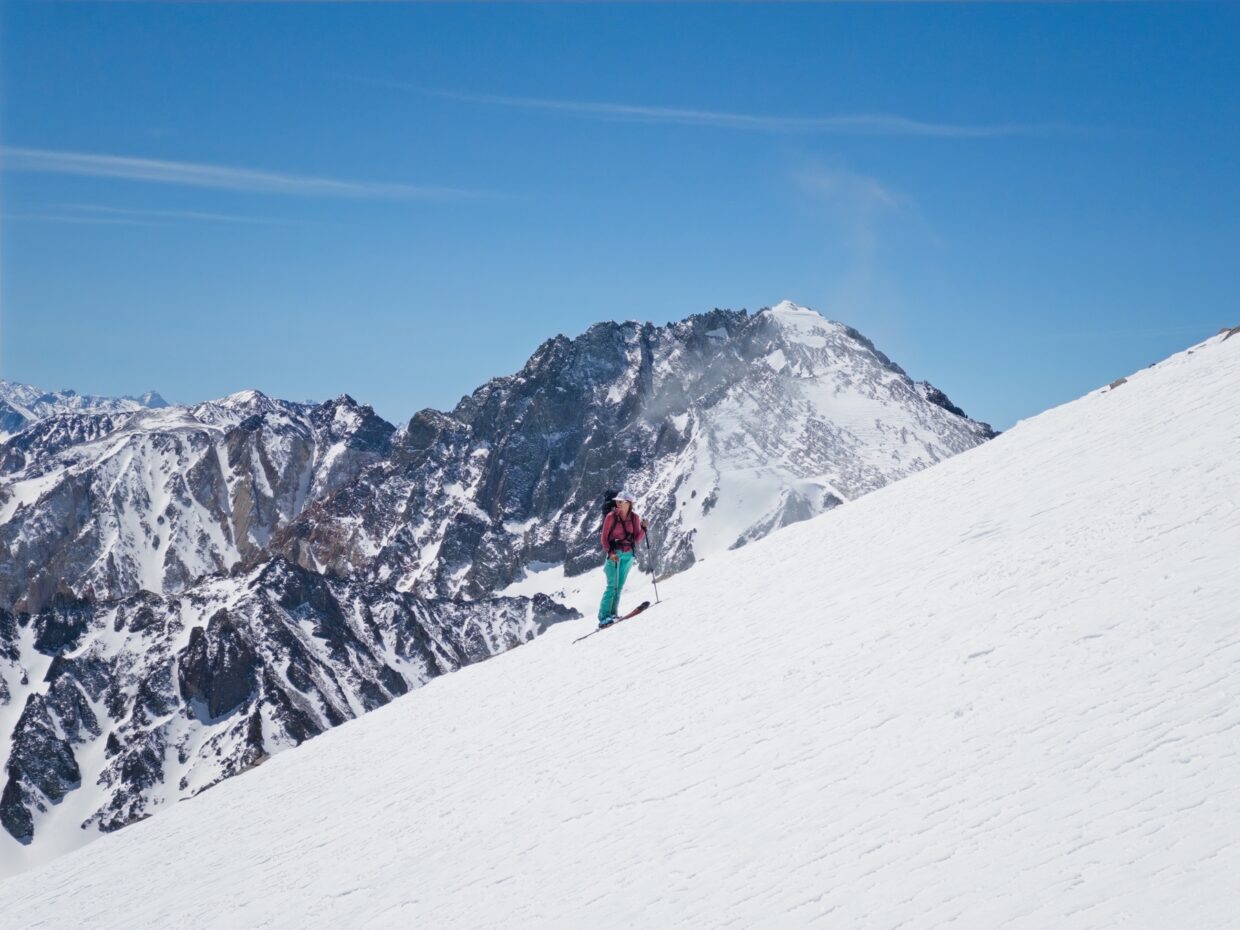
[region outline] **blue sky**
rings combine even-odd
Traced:
[[[716,306],[755,309],[788,297],[857,327],[912,374],[936,383],[971,414],[1003,428],[1240,322],[1240,4],[546,4],[540,5],[5,3],[0,6],[0,217],[0,377],[92,393],[137,393],[153,387],[173,401],[194,401],[252,387],[295,400],[349,393],[397,422],[424,406],[449,407],[488,377],[514,371],[543,339],[606,319],[672,320]]]

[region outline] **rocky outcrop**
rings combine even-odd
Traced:
[[[227,611],[222,608],[211,617],[207,627],[193,627],[188,646],[178,654],[178,677],[180,696],[185,699],[198,718],[204,722],[221,719],[234,711],[253,695],[259,668],[258,657],[230,621]]]

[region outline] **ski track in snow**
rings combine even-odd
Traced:
[[[983,929],[1231,928],[1240,920],[1240,553],[1240,342],[1213,341],[1032,420],[979,448],[735,552],[722,553],[659,586],[665,602],[624,626],[572,646],[591,622],[561,624],[527,646],[452,674],[145,822],[0,885],[0,927],[234,928],[794,927]]]

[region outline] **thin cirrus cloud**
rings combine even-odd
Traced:
[[[844,135],[872,135],[971,138],[1038,134],[1064,129],[1056,124],[1001,123],[997,124],[954,124],[924,121],[900,115],[877,113],[807,117],[783,116],[622,103],[578,101],[559,99],[472,93],[422,88],[397,82],[382,81],[377,83],[447,99],[470,103],[556,112],[579,117],[604,120],[701,126],[774,133],[820,133]]]
[[[249,224],[254,225],[284,225],[290,221],[266,217],[258,217],[194,210],[177,210],[116,207],[93,204],[59,204],[40,212],[32,213],[4,214],[6,219],[27,220],[66,224],[167,226],[182,221]]]
[[[401,200],[439,200],[483,197],[485,192],[447,187],[346,180],[179,161],[4,146],[0,148],[0,163],[6,171],[36,172],[108,178],[195,187],[292,196]]]

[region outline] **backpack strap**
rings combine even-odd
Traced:
[[[625,536],[622,542],[627,544],[631,550],[634,546],[636,537],[636,533],[633,529],[633,520],[635,515],[630,507],[629,515],[626,519],[617,515],[616,519],[622,522],[625,530]]]

